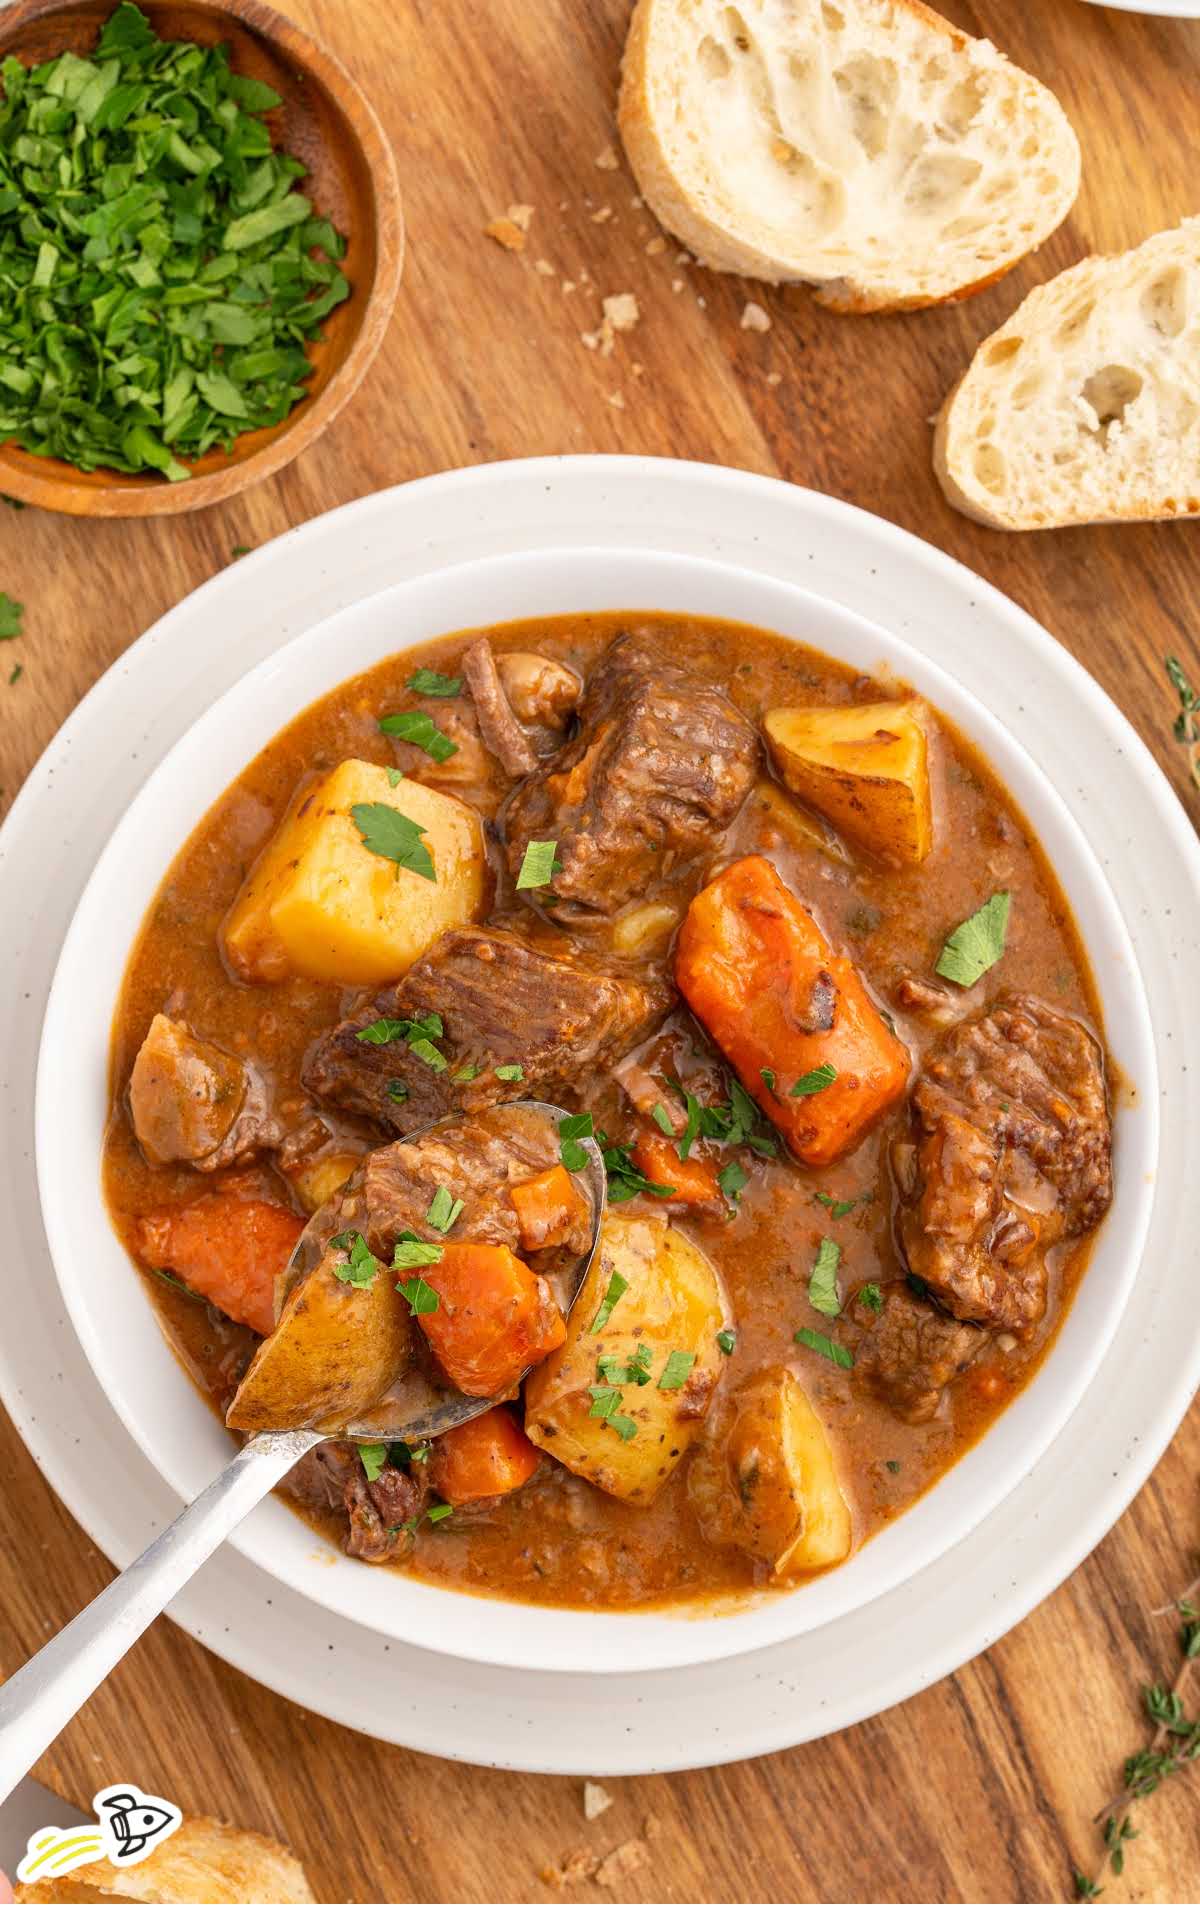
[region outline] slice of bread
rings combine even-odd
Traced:
[[[1004,273],[1062,222],[1077,193],[1081,157],[1074,131],[1053,93],[981,40],[972,39],[914,0],[638,0],[625,51],[619,112],[620,131],[643,195],[662,223],[707,266],[775,282],[801,280],[817,286],[821,301],[846,313],[915,307],[967,296]]]
[[[1193,218],[1123,254],[1086,260],[1032,291],[1009,320],[983,344],[938,417],[934,447],[935,470],[951,503],[994,527],[1016,530],[1101,522],[1158,519],[1200,514],[1200,218]]]

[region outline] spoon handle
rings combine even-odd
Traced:
[[[0,1803],[4,1800],[149,1625],[244,1517],[322,1436],[309,1430],[254,1435],[200,1495],[93,1601],[0,1688]]]

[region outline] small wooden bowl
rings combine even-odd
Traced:
[[[229,453],[215,448],[194,462],[192,478],[172,484],[156,473],[130,474],[104,469],[85,473],[63,461],[31,455],[11,440],[0,444],[0,491],[32,505],[75,515],[125,517],[181,513],[223,501],[282,468],[317,438],[351,396],[376,355],[394,307],[401,274],[404,236],[398,177],[393,153],[373,107],[335,56],[260,0],[137,0],[163,38],[229,44],[234,70],[273,86],[284,103],[267,116],[274,142],[309,167],[299,187],[348,239],[343,266],[352,294],[325,319],[322,336],[307,351],[314,369],[304,397],[282,423],[240,435]],[[29,65],[67,50],[88,54],[117,0],[26,0],[0,16],[0,58],[15,54]]]

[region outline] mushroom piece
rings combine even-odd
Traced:
[[[582,684],[578,676],[567,666],[539,653],[524,651],[508,651],[499,656],[496,663],[501,683],[513,713],[523,723],[563,732],[575,711],[582,695]]]
[[[481,638],[466,651],[461,666],[473,699],[481,734],[485,744],[511,776],[522,777],[532,773],[539,760],[514,714],[503,688],[489,640]]]

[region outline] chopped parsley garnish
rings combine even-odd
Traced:
[[[629,1288],[628,1281],[617,1271],[613,1271],[603,1298],[589,1329],[589,1333],[599,1333],[607,1324],[617,1303]]]
[[[733,1146],[745,1143],[760,1156],[773,1157],[778,1154],[778,1140],[762,1128],[762,1118],[758,1106],[738,1080],[730,1078],[730,1099],[723,1105],[703,1105],[676,1080],[667,1079],[685,1105],[687,1121],[678,1146],[680,1158],[685,1161],[698,1137]]]
[[[376,1045],[386,1045],[401,1041],[407,1044],[412,1052],[434,1071],[440,1073],[447,1068],[448,1062],[432,1041],[444,1035],[442,1019],[435,1011],[420,1019],[382,1018],[373,1021],[354,1034],[358,1041]],[[398,1081],[391,1081],[400,1088],[396,1092],[388,1085],[388,1095],[401,1103],[408,1097],[408,1089]]]
[[[19,662],[13,665],[8,677],[8,685],[13,686],[18,682],[24,671],[23,664]]]
[[[446,1071],[448,1064],[447,1060],[427,1036],[409,1040],[410,1048],[415,1056],[420,1059],[435,1073]]]
[[[1178,694],[1180,706],[1173,728],[1174,739],[1187,749],[1192,780],[1200,787],[1200,695],[1193,689],[1180,661],[1173,654],[1165,657],[1165,665],[1169,680]]]
[[[369,1287],[382,1267],[380,1261],[373,1255],[361,1233],[342,1233],[330,1241],[335,1248],[348,1250],[347,1261],[333,1266],[333,1273],[336,1279],[357,1288]]]
[[[883,1306],[883,1296],[880,1287],[872,1281],[861,1287],[857,1293],[857,1301],[874,1314],[880,1312]]]
[[[522,1065],[513,1063],[495,1067],[495,1075],[497,1079],[506,1082],[518,1082],[524,1079],[524,1071]]]
[[[527,844],[516,882],[516,890],[521,891],[539,888],[550,884],[555,873],[563,871],[562,866],[556,859],[557,841],[531,841]]]
[[[409,1090],[406,1084],[400,1080],[394,1079],[389,1081],[385,1089],[386,1095],[390,1100],[396,1103],[405,1103],[409,1096]]]
[[[405,1019],[380,1018],[373,1021],[358,1031],[355,1035],[357,1041],[375,1045],[384,1045],[406,1037],[413,1022]]]
[[[737,1160],[731,1160],[718,1174],[717,1183],[728,1203],[735,1205],[739,1202],[741,1194],[749,1180],[747,1172]]]
[[[394,789],[404,778],[403,772],[393,766],[385,769],[389,785]]]
[[[409,1303],[411,1316],[430,1315],[438,1310],[440,1300],[437,1292],[421,1276],[414,1276],[403,1282],[397,1283],[396,1289]]]
[[[599,1382],[618,1385],[632,1383],[642,1387],[651,1380],[652,1349],[648,1343],[642,1343],[637,1348],[632,1357],[626,1360],[614,1355],[600,1356],[597,1361],[597,1377]]]
[[[561,1161],[570,1172],[582,1171],[588,1163],[588,1154],[581,1140],[594,1136],[593,1118],[589,1111],[562,1119],[558,1127]]]
[[[126,0],[105,23],[90,58],[67,51],[28,68],[14,57],[3,63],[5,99],[0,128],[0,272],[6,290],[0,326],[0,432],[36,455],[61,457],[79,469],[155,470],[178,482],[192,474],[184,462],[218,446],[228,451],[241,432],[279,424],[308,393],[311,365],[303,348],[351,287],[338,267],[345,241],[293,186],[306,167],[275,147],[262,114],[282,105],[271,86],[230,70],[228,47],[160,39],[142,13]]]
[[[674,1137],[675,1131],[669,1114],[665,1107],[662,1103],[656,1103],[652,1109],[651,1115],[654,1122],[662,1133],[670,1138]]]
[[[450,1083],[463,1083],[470,1082],[480,1075],[482,1068],[475,1064],[466,1064],[452,1074]]]
[[[18,638],[22,631],[21,624],[25,606],[0,590],[0,640],[9,640]]]
[[[809,1348],[837,1366],[846,1369],[852,1369],[854,1364],[852,1353],[826,1335],[807,1328],[800,1328],[795,1333],[794,1339],[797,1343]]]
[[[378,1479],[389,1458],[389,1445],[385,1443],[367,1443],[358,1445],[358,1453],[367,1481],[372,1484]]]
[[[893,1459],[886,1459],[885,1466],[893,1475],[901,1473],[902,1465],[900,1461]]]
[[[421,837],[426,829],[387,803],[374,802],[352,804],[350,814],[367,850],[393,862],[397,870],[397,879],[402,868],[435,883],[437,878],[431,854]]]
[[[433,1526],[453,1514],[453,1504],[441,1502],[434,1504],[403,1523],[401,1526],[404,1532],[415,1534],[426,1519]]]
[[[764,1067],[760,1071],[760,1076],[767,1088],[771,1093],[775,1093],[776,1083],[776,1075],[773,1069]]]
[[[794,1098],[813,1095],[824,1090],[834,1082],[837,1076],[836,1070],[830,1063],[825,1063],[800,1076],[791,1087],[789,1095]]]
[[[656,1385],[659,1390],[668,1391],[682,1388],[696,1360],[696,1353],[677,1350],[672,1350]]]
[[[463,686],[461,677],[449,677],[437,671],[421,667],[410,677],[407,685],[411,691],[427,697],[442,698],[452,698],[459,695]]]
[[[446,761],[459,751],[457,744],[444,734],[427,712],[409,709],[382,717],[378,725],[382,732],[418,747],[438,763]]]
[[[463,1200],[454,1198],[444,1186],[439,1185],[435,1192],[425,1219],[431,1226],[444,1234],[449,1231],[462,1213],[464,1206]]]
[[[938,975],[963,988],[971,987],[1000,959],[1005,949],[1012,895],[1002,890],[995,893],[972,915],[957,926],[947,939],[934,969]]]
[[[815,1200],[829,1210],[833,1218],[841,1218],[853,1211],[859,1203],[867,1203],[873,1200],[873,1192],[869,1190],[860,1197],[836,1200],[829,1192],[821,1191],[814,1193]]]
[[[400,1270],[421,1268],[437,1263],[445,1252],[441,1244],[420,1240],[412,1230],[404,1230],[395,1244],[393,1254],[393,1267]]]
[[[610,1205],[628,1201],[638,1194],[645,1194],[661,1198],[676,1196],[676,1187],[657,1183],[647,1178],[632,1161],[632,1148],[628,1145],[618,1144],[610,1140],[603,1131],[596,1134],[607,1175],[607,1194]]]
[[[725,1328],[717,1334],[716,1340],[719,1350],[725,1355],[732,1355],[736,1348],[737,1340],[736,1333],[731,1329]]]
[[[842,1253],[839,1245],[828,1237],[821,1239],[816,1259],[809,1277],[808,1296],[811,1306],[822,1314],[831,1317],[840,1314],[841,1304],[838,1288],[838,1273]]]
[[[628,1416],[620,1412],[619,1406],[623,1399],[621,1390],[608,1384],[591,1385],[589,1391],[592,1398],[592,1405],[589,1411],[590,1418],[598,1418],[616,1431],[623,1441],[631,1439],[636,1435],[636,1423]]]
[[[253,546],[240,544],[236,544],[231,547],[230,555],[232,560],[236,560],[248,554],[253,552]]]
[[[150,1274],[182,1293],[191,1300],[202,1303],[208,1301],[199,1292],[192,1289],[180,1278],[170,1271],[161,1268],[146,1266]]]

